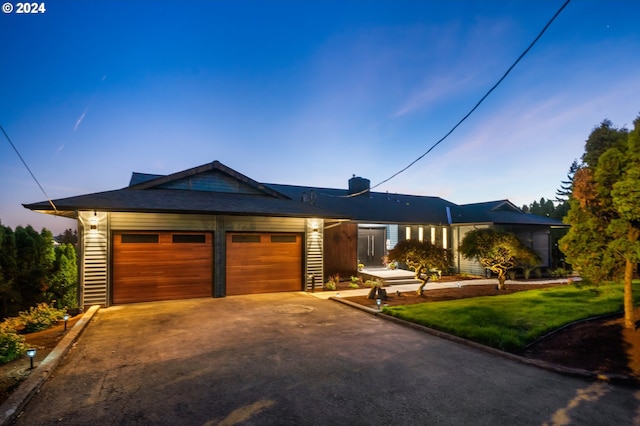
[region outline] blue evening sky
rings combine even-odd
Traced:
[[[126,187],[132,171],[167,174],[217,160],[260,182],[345,188],[352,173],[370,179],[373,185],[389,177],[427,150],[459,120],[501,76],[559,8],[565,0],[481,0],[206,1],[46,1],[44,15],[0,14],[0,122],[50,196],[54,199]],[[604,119],[628,128],[640,111],[640,2],[633,0],[573,0],[529,53],[473,115],[431,153],[407,171],[376,190],[438,196],[459,204],[508,198],[518,206],[543,198],[553,198],[572,161],[581,156],[587,136]],[[0,222],[11,227],[30,224],[57,232],[76,225],[73,221],[30,212],[20,205],[45,199],[4,137],[0,134]]]

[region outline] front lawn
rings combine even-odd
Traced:
[[[383,312],[387,314],[506,351],[516,352],[543,335],[564,325],[578,320],[621,311],[623,310],[623,285],[578,288],[574,285],[533,290],[499,296],[477,298],[399,306],[384,307]],[[640,282],[634,282],[634,303],[640,305]]]

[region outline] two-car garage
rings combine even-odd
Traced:
[[[300,291],[302,287],[302,233],[259,233],[227,232],[224,262],[217,262],[214,253],[214,232],[137,232],[125,231],[113,233],[112,258],[112,304],[204,297],[213,296],[214,268],[224,267],[226,274],[226,295],[233,295],[287,291]]]

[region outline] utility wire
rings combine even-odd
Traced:
[[[40,189],[50,204],[53,208],[55,212],[57,212],[57,208],[35,176],[18,150],[9,137],[4,129],[0,124],[0,129],[18,156],[25,167]]]
[[[407,170],[427,155],[450,135],[479,107],[482,103],[502,82],[512,70],[532,48],[559,15],[570,2],[572,0],[566,0],[564,3],[547,23],[532,42],[522,53],[516,60],[507,70],[502,76],[485,94],[462,119],[457,122],[445,135],[434,144],[424,153],[410,163],[405,167],[379,183],[371,187],[370,189],[376,188],[389,181]],[[360,195],[365,192],[349,195],[352,196]]]

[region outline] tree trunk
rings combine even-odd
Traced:
[[[633,271],[635,264],[628,259],[627,259],[625,264],[624,283],[624,324],[625,328],[630,329],[635,329],[635,324],[634,311],[632,289],[632,283]]]
[[[422,270],[420,267],[416,272],[415,278],[419,280],[421,283],[416,292],[417,296],[422,296],[423,294],[424,288],[427,283],[428,283],[430,277],[427,273],[426,275],[425,273],[426,279],[422,279]]]
[[[634,307],[633,305],[632,282],[634,268],[636,264],[627,257],[625,260],[624,287],[624,326],[628,329],[635,329]],[[630,225],[628,232],[627,237],[631,243],[636,243],[640,237],[640,229]]]
[[[498,290],[506,290],[506,286],[505,284],[506,278],[506,274],[502,272],[501,271],[498,275]]]

